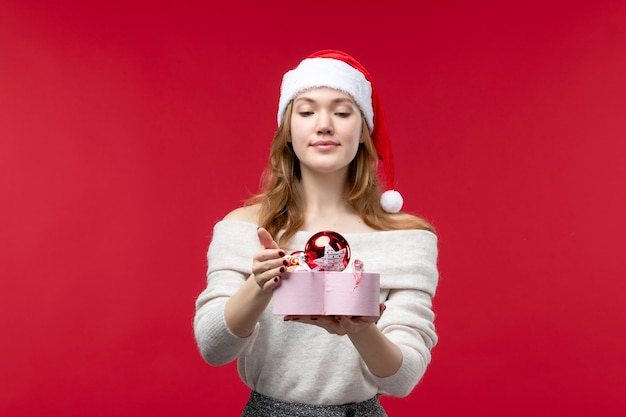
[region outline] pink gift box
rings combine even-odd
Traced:
[[[379,316],[380,280],[379,273],[362,273],[360,283],[355,287],[355,275],[351,272],[339,272],[327,271],[317,272],[303,271],[301,272],[290,272],[282,274],[280,286],[273,291],[272,300],[273,313],[279,315],[340,315],[363,316]]]

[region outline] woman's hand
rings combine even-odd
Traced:
[[[280,284],[280,276],[286,269],[288,262],[285,258],[286,253],[281,250],[268,231],[260,226],[257,230],[258,238],[264,249],[257,252],[253,257],[252,274],[250,278],[254,280],[260,289],[265,292],[270,292]]]
[[[307,324],[315,325],[324,328],[328,333],[339,335],[353,335],[360,332],[379,320],[385,309],[386,308],[384,304],[380,304],[380,311],[379,316],[341,316],[337,315],[333,316],[326,316],[314,315],[310,316],[306,315],[288,315],[284,317],[284,321],[295,321]]]

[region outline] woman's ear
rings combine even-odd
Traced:
[[[369,133],[369,128],[366,122],[364,117],[362,115],[361,131],[360,136],[359,143],[365,143],[366,138],[365,136],[366,128],[368,133]]]

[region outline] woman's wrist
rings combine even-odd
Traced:
[[[380,333],[380,331],[374,323],[370,323],[357,331],[346,334],[355,342],[358,342],[362,340],[365,341],[372,338],[372,337],[376,337],[376,333]]]
[[[373,322],[361,331],[354,333],[348,335],[353,344],[372,373],[378,377],[387,377],[395,374],[400,367],[402,362],[402,352],[398,346],[387,338]]]
[[[260,287],[252,275],[251,275],[240,289],[226,302],[224,314],[227,326],[232,333],[240,337],[248,337],[252,332],[271,299],[272,292]]]

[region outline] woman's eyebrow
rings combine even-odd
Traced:
[[[346,97],[340,97],[332,100],[331,99],[331,103],[335,104],[338,103],[343,103],[345,102],[357,105],[356,104],[353,99]],[[294,104],[295,103],[299,101],[304,101],[310,103],[315,103],[316,101],[315,99],[304,96],[303,97],[299,97],[294,100]]]
[[[356,104],[353,99],[346,97],[340,97],[342,98],[337,98],[332,100],[333,103],[342,103],[346,102],[352,104]]]
[[[294,101],[294,103],[297,103],[299,101],[305,101],[311,103],[315,102],[316,101],[308,97],[297,97]]]

